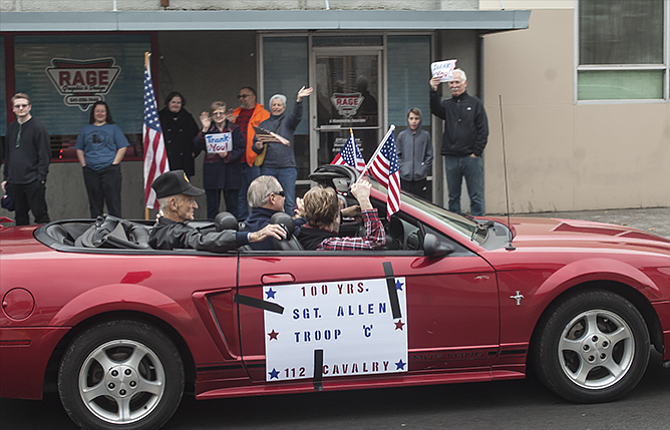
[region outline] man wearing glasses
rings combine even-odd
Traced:
[[[238,218],[241,222],[246,219],[249,213],[248,210],[247,191],[250,183],[260,175],[260,167],[253,165],[257,155],[253,148],[253,143],[255,132],[253,127],[258,125],[265,120],[270,117],[270,113],[260,104],[256,103],[256,93],[254,89],[250,87],[244,87],[239,90],[238,95],[239,107],[235,109],[230,120],[239,126],[245,139],[246,145],[246,152],[241,161],[243,170],[242,185],[239,196]]]
[[[23,93],[18,93],[12,97],[12,105],[16,120],[8,125],[5,146],[5,163],[3,180],[1,184],[3,194],[8,193],[15,203],[16,219],[17,226],[30,224],[28,212],[32,212],[36,224],[49,223],[49,219],[45,197],[45,184],[51,157],[50,144],[50,137],[45,126],[38,120],[32,117],[30,99],[28,95]]]
[[[270,224],[270,219],[275,213],[284,211],[284,191],[279,182],[275,177],[266,175],[257,177],[249,186],[247,195],[248,201],[252,208],[251,212],[246,220],[244,230],[250,232],[257,231],[262,229]],[[261,241],[249,244],[253,250],[274,250],[275,248],[271,237]],[[295,228],[294,235],[298,234],[300,226],[306,221],[302,218],[294,219]]]

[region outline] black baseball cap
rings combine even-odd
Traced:
[[[151,186],[156,193],[156,198],[161,198],[179,194],[183,194],[189,196],[198,196],[204,194],[204,190],[196,187],[191,184],[186,174],[183,170],[174,170],[163,174],[154,180]]]

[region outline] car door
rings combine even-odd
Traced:
[[[243,359],[253,381],[278,381],[314,377],[313,370],[319,362],[316,352],[322,350],[323,376],[344,376],[403,371],[449,371],[466,368],[486,368],[492,364],[497,354],[499,325],[497,287],[493,269],[480,257],[459,245],[456,251],[441,257],[427,257],[420,251],[404,250],[341,252],[318,251],[253,253],[240,255],[239,293],[242,303],[239,312]],[[343,339],[336,339],[337,329],[343,324],[350,325],[364,334],[379,333],[382,327],[392,327],[389,336],[405,332],[405,337],[388,337],[385,341],[396,342],[407,351],[404,359],[374,360],[376,350],[382,355],[383,342],[337,343]],[[382,304],[389,280],[395,284],[403,310],[399,316],[391,311],[392,300]],[[283,326],[283,332],[267,325],[267,320],[275,317],[276,310],[269,309],[274,305],[281,305],[285,319],[296,325]],[[286,346],[279,350],[281,367],[269,366],[277,357],[266,357],[266,348],[273,347],[281,339]],[[338,373],[327,357],[338,354]],[[368,286],[378,289],[376,295],[368,296]],[[293,299],[284,302],[279,298],[292,295]],[[450,240],[444,235],[441,240]]]

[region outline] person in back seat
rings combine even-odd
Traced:
[[[257,178],[250,184],[247,195],[247,199],[252,209],[248,217],[245,222],[245,231],[253,231],[258,230],[266,226],[270,223],[271,218],[275,213],[284,211],[284,204],[285,200],[284,191],[279,181],[273,176],[264,175]],[[274,242],[269,238],[262,241],[251,244],[251,248],[255,250],[275,250]],[[300,226],[305,222],[304,218],[299,218],[294,221],[295,229],[294,234],[298,235]]]
[[[338,199],[335,190],[331,188],[316,187],[309,190],[304,197],[304,213],[307,223],[301,229],[297,237],[305,250],[373,250],[380,249],[386,242],[385,231],[378,215],[377,209],[374,209],[370,201],[370,194],[371,184],[368,178],[363,176],[360,180],[351,186],[351,193],[359,202],[366,231],[365,237],[342,237],[338,235],[341,217]]]
[[[187,223],[194,219],[194,211],[198,206],[193,196],[203,195],[205,191],[193,186],[183,170],[175,170],[163,174],[154,180],[151,186],[155,192],[163,214],[152,229],[149,238],[149,245],[155,249],[165,249],[169,250],[177,248],[192,249],[215,252],[225,252],[250,243],[258,242],[270,237],[281,239],[286,236],[284,230],[278,225],[269,225],[256,232],[238,232],[234,230],[227,230],[203,234]]]

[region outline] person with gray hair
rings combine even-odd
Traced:
[[[465,179],[470,200],[470,211],[472,216],[484,216],[483,174],[482,157],[487,141],[489,132],[487,116],[481,100],[466,93],[467,77],[464,71],[456,68],[453,73],[453,79],[448,82],[452,97],[442,100],[437,91],[440,83],[440,77],[433,77],[430,81],[430,101],[431,113],[444,121],[444,132],[442,142],[441,153],[444,157],[449,199],[447,210],[461,214],[461,185],[464,177]]]
[[[260,128],[268,131],[271,136],[266,136],[261,140],[257,134],[254,141],[254,151],[259,154],[263,151],[264,145],[268,145],[264,161],[261,167],[261,175],[270,175],[278,179],[285,193],[284,211],[293,216],[293,207],[295,203],[295,183],[297,179],[297,168],[294,151],[294,137],[295,131],[301,121],[303,113],[302,98],[311,95],[313,89],[303,87],[298,92],[293,108],[289,116],[285,116],[287,100],[286,95],[276,94],[270,98],[270,106],[271,116],[260,124]]]
[[[194,219],[194,211],[198,206],[194,198],[206,192],[192,185],[183,169],[164,173],[155,179],[151,185],[155,192],[163,214],[151,230],[149,238],[149,245],[155,249],[171,250],[176,248],[215,252],[226,252],[240,246],[261,241],[271,237],[278,239],[285,237],[285,231],[278,225],[268,225],[258,231],[250,232],[238,232],[234,230],[225,230],[217,232],[201,233],[195,228],[187,224]]]
[[[270,224],[270,219],[275,213],[284,211],[285,193],[279,181],[273,176],[264,175],[255,179],[250,185],[247,194],[247,199],[252,209],[248,217],[245,222],[245,231],[252,231],[259,230]],[[255,250],[275,250],[274,244],[270,237],[262,241],[251,243],[251,248]],[[301,225],[304,224],[304,219],[300,218],[293,221],[296,226],[295,234],[297,234]]]

